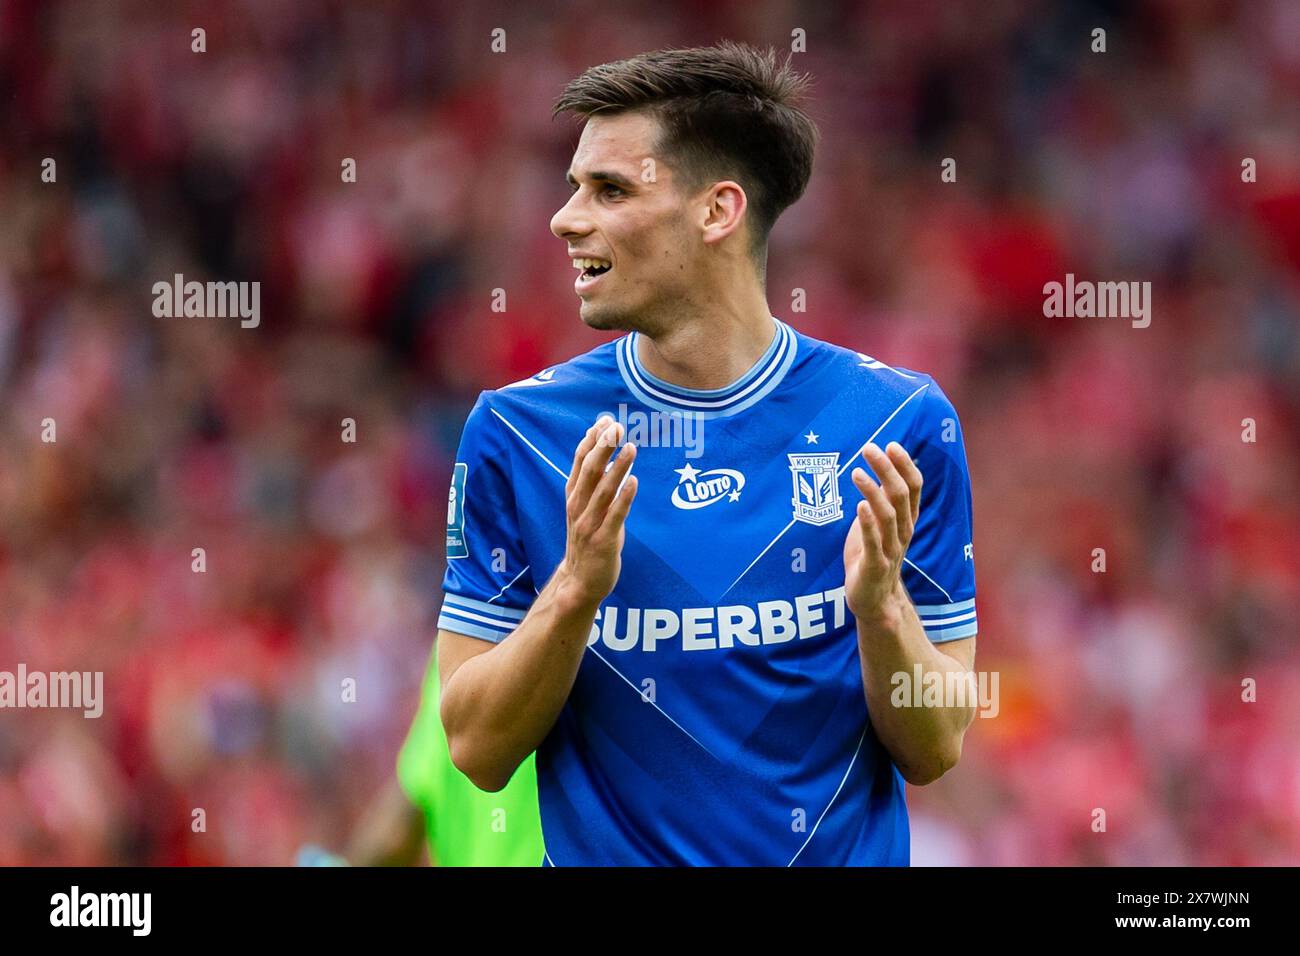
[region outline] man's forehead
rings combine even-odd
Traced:
[[[626,113],[607,117],[595,116],[587,120],[568,171],[572,176],[581,177],[599,170],[618,172],[629,178],[635,177],[646,159],[660,160],[654,154],[654,147],[659,131],[658,123],[651,117],[636,113]]]

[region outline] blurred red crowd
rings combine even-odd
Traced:
[[[602,341],[579,322],[563,244],[548,233],[577,129],[549,112],[559,88],[588,65],[650,49],[740,39],[783,47],[802,29],[823,141],[809,194],[776,227],[767,274],[771,309],[803,331],[936,376],[961,413],[974,489],[981,634],[977,668],[1000,674],[999,714],[973,724],[960,765],[932,787],[909,791],[916,864],[1297,864],[1300,846],[1300,320],[1300,10],[1288,2],[1099,4],[969,3],[636,5],[593,20],[569,3],[525,13],[507,4],[83,4],[0,0],[0,667],[104,672],[105,713],[0,710],[0,864],[287,864],[303,841],[338,846],[387,779],[415,703],[439,605],[447,479],[461,424],[478,391],[524,377]],[[1153,283],[1152,323],[1043,317],[1043,285],[1066,276]],[[262,322],[153,317],[151,287],[174,276],[261,282]],[[1091,51],[1093,28],[1107,30],[1107,52]],[[956,182],[941,181],[943,158],[956,158]],[[493,289],[506,289],[506,312],[492,311]]]

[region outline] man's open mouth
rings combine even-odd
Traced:
[[[582,270],[579,277],[584,279],[593,278],[603,274],[612,268],[612,263],[608,260],[593,258],[573,258],[574,267]]]

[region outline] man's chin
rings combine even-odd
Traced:
[[[600,307],[587,302],[583,301],[580,307],[580,317],[587,326],[597,331],[630,330],[634,327],[629,323],[629,317],[618,311]]]

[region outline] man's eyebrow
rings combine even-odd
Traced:
[[[628,188],[634,185],[632,181],[618,173],[610,171],[593,171],[587,175],[592,181],[612,183],[623,188]],[[578,183],[572,172],[568,171],[566,175],[566,181],[569,185],[577,187]]]

